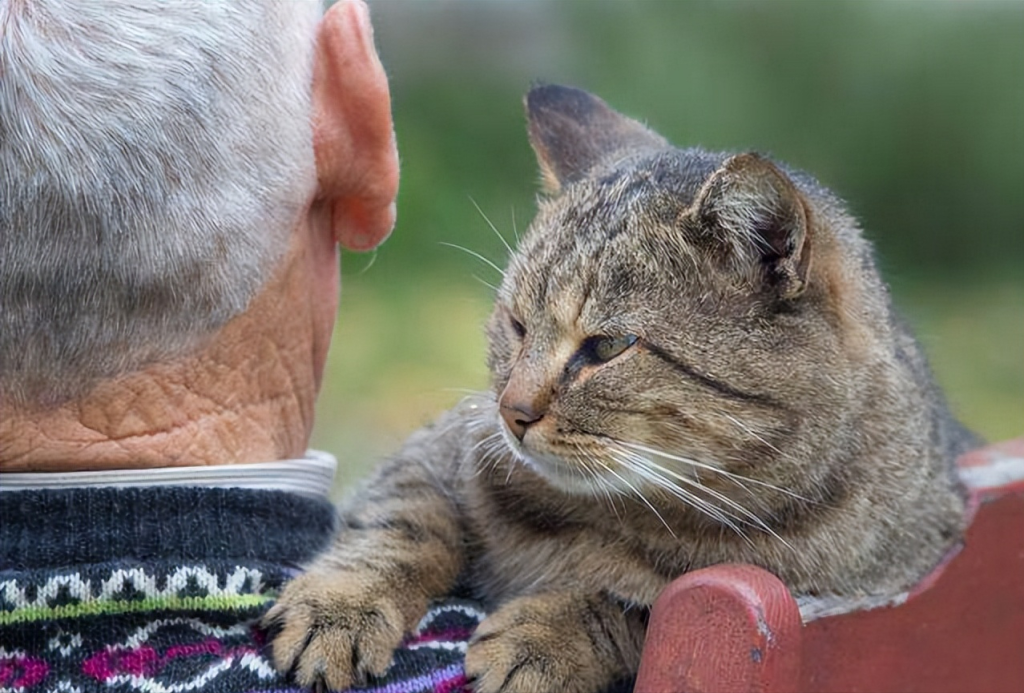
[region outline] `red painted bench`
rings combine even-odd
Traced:
[[[685,574],[670,585],[653,606],[645,649],[635,689],[636,693],[919,692],[925,693],[1024,692],[1024,437],[966,454],[958,463],[970,493],[972,518],[963,546],[907,594],[887,606],[816,618],[806,603],[803,618],[798,604],[778,578],[764,570],[746,565],[721,565]]]

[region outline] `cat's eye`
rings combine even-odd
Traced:
[[[629,334],[618,336],[599,336],[588,338],[584,344],[584,348],[591,360],[602,363],[609,361],[620,355],[635,344],[639,339],[634,335]]]
[[[524,325],[518,320],[514,317],[510,315],[509,317],[511,326],[518,337],[521,339],[525,337],[526,329]]]

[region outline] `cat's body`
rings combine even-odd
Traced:
[[[796,595],[851,598],[894,596],[928,572],[960,537],[964,504],[951,461],[974,441],[950,415],[933,384],[919,347],[894,315],[868,245],[839,202],[810,178],[785,171],[761,157],[680,150],[581,91],[541,86],[527,97],[531,139],[554,197],[545,201],[505,274],[488,331],[495,395],[469,400],[411,438],[343,509],[343,528],[333,549],[288,588],[268,620],[282,628],[274,644],[275,661],[307,684],[320,677],[337,687],[385,667],[392,649],[422,614],[428,601],[461,586],[494,610],[471,641],[466,664],[476,691],[596,691],[635,670],[642,644],[646,609],[670,580],[689,570],[724,562],[748,562],[771,569]]]

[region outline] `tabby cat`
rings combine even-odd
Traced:
[[[307,686],[319,680],[339,689],[386,669],[392,652],[434,598],[464,589],[493,610],[470,640],[465,667],[476,693],[596,692],[636,671],[644,636],[647,608],[674,576],[722,561],[751,563],[773,571],[801,598],[869,599],[895,596],[931,569],[961,536],[965,502],[951,463],[974,439],[950,416],[917,344],[893,313],[869,245],[838,199],[809,177],[753,153],[730,155],[675,147],[585,91],[541,85],[526,97],[530,137],[549,194],[506,270],[488,327],[493,394],[466,401],[417,434],[342,507],[342,529],[332,549],[289,585],[265,621],[275,628],[273,660]]]

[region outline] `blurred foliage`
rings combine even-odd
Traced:
[[[380,52],[391,81],[397,134],[403,163],[398,225],[394,237],[371,257],[345,255],[342,312],[314,442],[353,462],[396,447],[402,436],[459,397],[450,387],[484,387],[482,330],[491,292],[470,275],[496,283],[494,270],[441,242],[464,246],[502,264],[505,251],[483,214],[510,240],[529,224],[538,175],[526,139],[521,100],[532,81],[569,83],[595,92],[620,111],[643,120],[678,145],[737,151],[756,149],[812,173],[846,200],[873,242],[902,307],[919,330],[951,399],[967,421],[990,438],[1004,438],[1024,432],[1024,83],[1024,2],[765,1],[693,2],[662,0],[370,0]]]
[[[576,0],[558,2],[378,0],[373,6],[381,53],[392,80],[397,131],[404,164],[398,241],[388,248],[390,260],[413,266],[456,263],[458,257],[436,245],[439,239],[498,251],[495,239],[484,236],[470,196],[503,227],[510,227],[512,207],[521,220],[529,217],[536,173],[525,135],[521,97],[533,80],[573,84],[594,92],[625,113],[641,118],[676,144],[726,150],[757,149],[810,172],[849,201],[888,264],[928,272],[1022,267],[1024,246],[1024,2],[705,2]]]

